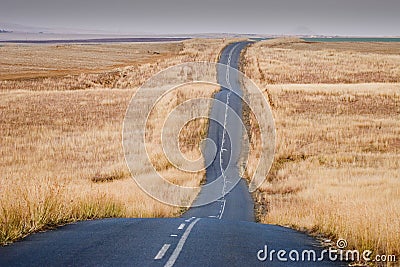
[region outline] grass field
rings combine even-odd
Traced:
[[[92,45],[44,46],[2,46],[1,54],[10,56],[0,59],[1,78],[0,85],[0,191],[0,243],[5,245],[30,233],[76,220],[110,217],[165,217],[180,214],[182,209],[160,203],[141,191],[131,178],[124,160],[122,145],[122,122],[130,100],[140,84],[157,72],[175,64],[196,60],[216,61],[221,50],[227,44],[220,40],[191,40],[177,43]],[[186,125],[177,138],[189,141],[181,143],[181,149],[188,158],[199,157],[198,143],[205,133],[207,121],[197,120]],[[204,177],[204,171],[193,174],[174,169],[156,154],[151,154],[153,162],[158,163],[157,170],[168,179],[177,184],[189,186],[198,186]],[[189,86],[177,89],[167,97],[170,103],[177,103],[189,97],[204,96],[211,97],[216,88],[211,86],[203,86],[201,91]],[[173,104],[149,119],[149,132],[152,137],[157,135],[156,129],[162,128],[161,121],[171,109]],[[159,147],[159,139],[153,137],[149,142],[150,146]],[[195,196],[177,196],[181,201],[190,202]],[[12,64],[13,60],[19,64]],[[110,89],[115,87],[124,89]]]
[[[43,46],[35,45],[26,46],[10,45],[0,47],[1,55],[5,55],[0,60],[0,90],[14,90],[19,89],[39,91],[47,90],[51,91],[60,90],[70,90],[96,88],[122,88],[135,89],[156,73],[170,66],[186,62],[201,61],[217,62],[220,50],[226,45],[227,41],[220,39],[207,40],[193,39],[182,42],[166,43],[102,44],[82,45],[66,45],[59,48],[59,45],[47,45]],[[12,64],[13,60],[20,63]],[[24,56],[18,56],[20,52]]]
[[[256,43],[247,52],[247,74],[252,79],[261,81],[265,84],[299,84],[322,83],[345,83],[400,82],[400,49],[398,43],[308,43],[294,39],[277,39],[274,40]]]
[[[7,45],[0,47],[0,52],[2,56],[0,60],[0,79],[5,80],[45,78],[85,73],[97,73],[131,65],[137,65],[141,63],[151,62],[178,54],[183,48],[182,42],[174,43],[144,43],[110,44],[73,44],[43,45]]]
[[[257,214],[261,222],[289,226],[334,240],[341,238],[348,240],[349,248],[372,249],[375,253],[400,254],[400,248],[400,137],[400,67],[399,44],[346,44],[340,43],[312,44],[291,39],[260,42],[247,49],[244,67],[246,74],[258,84],[270,101],[276,122],[277,134],[277,144],[274,164],[267,180],[255,195],[257,202]]]

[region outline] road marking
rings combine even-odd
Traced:
[[[178,227],[178,230],[182,230],[185,226],[185,224],[183,223],[179,225],[181,226]]]
[[[211,218],[218,218],[218,216],[217,216],[216,216],[211,215],[207,217]]]
[[[224,120],[222,137],[220,153],[219,154],[219,160],[221,173],[224,181],[222,192],[222,197],[225,197],[226,191],[226,186],[227,180],[225,174],[225,172],[222,165],[223,163],[223,156],[222,156],[224,151],[228,150],[224,148],[225,142],[225,136],[228,113],[229,103],[229,99],[232,92],[231,88],[228,88],[229,92],[227,93],[225,109]],[[226,73],[226,80],[228,87],[232,87],[229,80],[230,75],[229,74],[230,66],[233,53],[238,45],[240,44],[238,42],[232,49],[229,54],[228,59]]]
[[[222,209],[219,216],[219,219],[223,219],[222,218],[224,212],[226,201],[224,198],[222,205]]]
[[[233,90],[230,90],[233,88],[228,88],[229,90],[226,97],[226,101],[224,119],[223,131],[222,136],[221,147],[219,155],[220,163],[220,167],[221,173],[223,177],[224,182],[222,190],[222,197],[225,198],[226,190],[226,186],[227,180],[225,174],[225,172],[222,165],[223,161],[223,156],[222,156],[224,151],[228,150],[224,148],[225,142],[225,136],[229,104],[229,99]],[[230,83],[230,74],[229,74],[232,57],[233,53],[235,50],[239,45],[239,43],[233,47],[229,53],[226,72],[226,80],[228,87],[232,87]],[[223,205],[220,211],[219,218],[220,219],[221,219],[225,208],[225,199],[223,199]]]
[[[228,86],[231,87],[231,85],[229,79],[230,75],[229,74],[229,70],[230,66],[233,53],[236,48],[239,44],[236,44],[232,49],[229,54],[228,57],[227,67],[226,76],[226,81]]]
[[[225,135],[227,124],[228,110],[229,104],[229,100],[231,93],[231,91],[230,90],[227,94],[226,99],[225,111],[224,118],[223,131],[222,135],[221,148],[219,155],[220,161],[220,167],[221,173],[223,177],[224,182],[222,192],[222,197],[225,197],[226,191],[225,193],[226,185],[226,181],[225,170],[224,170],[222,165],[223,159],[223,152],[227,150],[225,148],[224,150],[225,140]]]
[[[228,87],[231,87],[230,81],[229,80],[230,76],[229,72],[229,68],[228,66],[226,73],[226,80]]]
[[[164,244],[163,246],[154,258],[155,260],[159,260],[163,258],[165,254],[171,245],[169,244]]]
[[[201,218],[198,218],[192,222],[185,231],[178,243],[175,249],[165,265],[163,266],[168,267],[169,267],[173,266],[183,248],[184,245],[191,231],[194,226],[200,219]]]
[[[192,217],[190,218],[185,220],[185,222],[190,222],[197,217]]]
[[[172,237],[177,237],[179,235],[173,234],[169,235]]]

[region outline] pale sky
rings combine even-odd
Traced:
[[[242,0],[142,0],[136,1],[120,0],[0,0],[0,22],[55,28],[68,28],[133,33],[159,33],[163,34],[184,33],[219,33],[223,32],[238,33],[283,34],[298,33],[310,31],[316,34],[337,35],[400,36],[400,0]]]

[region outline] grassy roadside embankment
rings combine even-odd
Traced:
[[[258,42],[247,49],[243,67],[247,75],[258,84],[270,101],[276,122],[277,138],[275,161],[266,181],[256,193],[258,216],[261,222],[283,225],[306,231],[333,239],[343,238],[348,241],[349,249],[371,249],[377,254],[400,254],[400,157],[400,44],[308,43],[293,39]]]

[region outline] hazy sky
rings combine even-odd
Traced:
[[[307,32],[307,28],[316,34],[347,35],[400,35],[400,0],[241,0],[142,0],[136,1],[120,0],[0,0],[0,22],[16,23],[32,26],[40,26],[56,28],[70,28],[113,31],[117,32],[184,33],[220,32],[281,34],[298,32]]]

